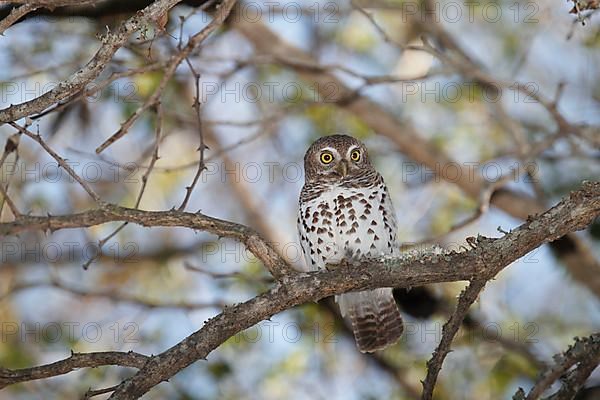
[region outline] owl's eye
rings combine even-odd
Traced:
[[[320,157],[320,161],[324,164],[328,164],[332,162],[333,160],[333,155],[329,152],[323,152]]]
[[[361,156],[361,154],[359,150],[353,150],[351,153],[351,160],[357,162],[360,160]]]

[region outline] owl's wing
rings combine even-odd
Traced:
[[[316,257],[314,257],[314,249],[312,249],[312,243],[316,243],[317,239],[316,232],[311,232],[308,223],[308,219],[303,217],[305,216],[307,206],[301,202],[299,208],[297,222],[297,227],[299,240],[304,258],[305,261],[304,266],[304,271],[315,271],[319,269],[319,267],[316,262]],[[311,257],[311,250],[313,254]]]

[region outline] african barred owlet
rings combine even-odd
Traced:
[[[344,135],[334,135],[320,138],[311,145],[304,157],[305,183],[300,194],[298,224],[299,237],[308,268],[314,270],[356,259],[398,254],[398,245],[396,241],[396,220],[392,203],[383,179],[370,163],[365,145],[355,138]],[[358,348],[362,352],[371,352],[382,349],[396,342],[402,334],[403,328],[401,316],[393,297],[391,287],[372,290],[347,293],[336,296],[342,315],[350,320]]]

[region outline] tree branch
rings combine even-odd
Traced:
[[[572,399],[590,374],[597,367],[600,362],[600,333],[595,333],[590,336],[582,339],[575,337],[575,343],[568,348],[565,352],[554,355],[555,364],[541,374],[538,380],[526,396],[524,391],[521,387],[513,397],[513,400],[536,400],[557,380],[562,376],[566,374],[566,378],[561,389],[549,398],[554,400],[563,399]],[[566,372],[578,363],[578,367],[568,373]]]
[[[23,4],[22,6],[16,7],[11,10],[9,15],[4,18],[5,19],[0,20],[0,36],[2,36],[7,29],[11,26],[17,21],[29,13],[36,10],[41,7],[40,6],[29,4]]]
[[[458,179],[454,176],[447,177],[443,175],[446,165],[460,165],[453,160],[422,139],[422,135],[407,121],[402,121],[389,113],[382,107],[344,85],[328,68],[320,65],[307,53],[285,42],[262,23],[249,22],[245,17],[230,18],[232,26],[242,32],[262,54],[269,55],[277,62],[293,68],[305,79],[317,83],[316,88],[322,90],[323,101],[334,104],[349,111],[360,118],[376,132],[391,139],[411,159],[436,171],[441,171],[441,177],[458,186],[471,197],[477,199],[485,188],[485,182],[477,175],[471,178],[470,173],[463,173]],[[573,278],[600,298],[600,264],[584,241],[574,235],[567,235],[560,241],[555,242],[552,247]],[[35,16],[40,12],[59,17],[77,15],[96,19],[121,13],[133,12],[147,6],[140,14],[152,8],[159,7],[158,2],[148,6],[149,0],[132,0],[127,2],[107,1],[93,7],[61,8],[50,11],[41,9],[29,14],[24,18]],[[503,188],[494,191],[490,199],[492,204],[518,218],[526,218],[528,214],[541,213],[546,207],[533,198]],[[0,110],[0,124],[7,118],[6,113],[11,110],[11,114],[18,111],[15,107],[20,107],[30,103],[37,108],[44,109],[57,100],[47,101],[43,108],[36,105],[41,98],[54,92],[57,88],[32,101]],[[458,68],[458,72],[470,76],[474,73],[481,83],[496,82],[490,75],[481,76],[476,64],[470,65],[468,70]],[[99,57],[111,37],[107,36],[106,43],[82,71],[87,71],[100,61]],[[60,99],[68,99],[81,91],[67,87],[60,91]],[[201,6],[205,0],[181,0],[178,2],[192,6]],[[588,131],[590,138],[597,129],[593,127],[576,127],[582,135]],[[564,125],[564,117],[551,113],[559,125]],[[94,79],[104,69],[103,65],[81,88]],[[552,103],[540,98],[540,104],[546,108],[551,107]],[[33,115],[33,112],[21,110],[19,116]],[[43,5],[49,3],[61,4],[66,2],[35,2]],[[75,74],[65,82],[78,81]],[[447,41],[453,38],[442,35],[442,39]],[[448,67],[457,68],[455,62]],[[156,12],[154,16],[159,17],[162,13]],[[397,127],[402,126],[401,135]],[[154,20],[147,14],[149,20]],[[107,62],[111,56],[102,62]],[[570,124],[570,130],[575,126]],[[460,54],[459,48],[455,50]]]
[[[302,303],[349,291],[369,289],[380,287],[409,287],[430,283],[472,279],[483,276],[492,277],[511,263],[542,244],[584,227],[600,214],[600,182],[584,183],[582,188],[543,214],[530,220],[501,238],[494,239],[479,237],[477,245],[468,251],[438,254],[434,253],[396,259],[377,259],[365,261],[359,265],[340,266],[337,270],[298,274],[282,278],[271,290],[248,301],[225,309],[222,313],[207,321],[202,328],[176,345],[151,359],[138,373],[121,384],[110,398],[123,400],[136,399],[161,382],[167,380],[179,371],[200,359],[205,359],[208,354],[231,336],[277,313]]]
[[[491,277],[480,277],[470,282],[470,284],[461,294],[455,311],[450,318],[444,325],[441,341],[435,350],[431,358],[427,363],[427,374],[423,385],[422,400],[428,400],[432,399],[433,394],[438,375],[441,370],[444,359],[450,351],[451,344],[463,321],[467,315],[470,307],[476,300],[486,284]],[[495,274],[492,269],[490,273],[493,277]]]
[[[430,283],[472,279],[481,276],[492,277],[509,264],[538,246],[572,231],[583,228],[600,214],[600,183],[584,183],[582,188],[553,208],[499,239],[478,238],[477,246],[463,253],[428,254],[388,260],[371,260],[359,266],[345,266],[335,271],[327,271],[283,277],[271,290],[244,303],[228,308],[222,313],[208,321],[201,329],[167,351],[150,359],[147,365],[135,376],[119,385],[111,398],[134,399],[197,360],[204,358],[229,337],[279,312],[301,303],[348,291],[387,286],[406,287]],[[24,230],[41,229],[59,229],[90,226],[117,220],[133,222],[146,226],[184,226],[196,229],[202,229],[248,243],[258,242],[268,246],[256,233],[246,227],[197,214],[184,213],[175,211],[159,212],[142,211],[115,206],[108,206],[104,209],[94,210],[70,216],[48,217],[21,216],[16,222],[0,224],[0,232],[13,234]],[[76,367],[62,361],[63,369],[51,369],[51,371],[69,371]],[[2,377],[6,379],[16,376],[3,370]],[[32,374],[26,376],[56,376],[54,375]],[[261,252],[254,253],[263,256]]]
[[[101,199],[93,189],[80,177],[77,174],[68,164],[64,158],[59,155],[51,148],[50,148],[42,138],[40,134],[36,134],[21,126],[13,122],[7,123],[21,133],[29,137],[38,143],[57,163],[61,167],[81,186],[96,203],[101,203]]]
[[[147,356],[130,351],[126,353],[122,352],[72,353],[69,358],[49,364],[26,369],[14,370],[7,369],[0,367],[0,389],[13,384],[52,377],[66,374],[80,368],[87,368],[111,365],[118,366],[131,367],[141,369],[149,359]]]
[[[126,43],[132,33],[147,24],[151,24],[166,13],[181,0],[157,0],[122,23],[116,31],[107,33],[102,39],[102,45],[91,60],[82,68],[65,80],[58,83],[58,85],[49,91],[31,100],[0,110],[0,123],[15,121],[21,118],[41,112],[48,107],[76,94],[97,77],[103,71],[118,49]]]
[[[516,229],[500,238],[479,237],[471,249],[463,252],[409,254],[397,259],[371,259],[356,265],[345,265],[331,271],[282,275],[271,290],[248,301],[225,309],[222,313],[207,321],[202,328],[171,348],[153,358],[135,375],[118,386],[111,399],[136,399],[161,382],[168,379],[182,369],[205,357],[230,337],[277,313],[303,303],[345,292],[383,287],[410,287],[432,283],[492,277],[508,265],[542,244],[556,239],[567,233],[584,228],[600,214],[600,182],[587,183],[544,214],[532,218]],[[267,265],[274,250],[252,230],[244,226],[196,214],[173,211],[157,212],[143,211],[110,205],[98,210],[93,210],[73,215],[40,217],[22,216],[14,222],[0,224],[0,234],[14,234],[25,230],[44,229],[60,229],[91,226],[113,221],[127,221],[146,226],[179,226],[205,230],[244,242]]]
[[[150,97],[125,121],[117,132],[104,141],[101,145],[96,148],[96,153],[99,154],[126,134],[132,125],[143,112],[159,102],[163,91],[181,63],[185,59],[215,30],[220,27],[231,11],[237,0],[224,0],[218,9],[213,18],[202,30],[190,37],[185,47],[170,57],[164,70],[163,75],[159,84]]]
[[[478,200],[485,191],[487,184],[481,175],[462,170],[460,176],[450,175],[453,168],[444,168],[451,165],[460,166],[461,164],[425,140],[420,132],[408,121],[400,119],[386,111],[383,107],[344,84],[330,69],[321,65],[308,53],[288,43],[260,22],[251,22],[239,15],[231,19],[233,28],[241,32],[254,46],[258,54],[272,58],[277,64],[289,67],[319,91],[322,97],[321,102],[335,105],[358,117],[375,132],[388,138],[398,146],[399,150],[412,160],[435,171],[441,178],[461,188],[471,198]],[[569,246],[553,246],[557,253],[575,279],[600,298],[600,271],[600,265],[593,253],[580,238],[574,235],[568,235],[562,240]],[[517,218],[525,219],[529,215],[543,212],[546,207],[534,198],[507,189],[499,188],[491,193],[490,203]],[[494,83],[493,79],[487,75],[488,82]]]
[[[263,262],[265,266],[274,277],[279,278],[294,271],[270,244],[260,237],[256,231],[243,225],[210,217],[199,213],[191,213],[172,210],[168,211],[145,211],[107,204],[99,208],[80,213],[58,216],[32,216],[22,215],[13,221],[0,224],[0,236],[15,235],[21,232],[33,230],[53,231],[64,229],[89,227],[115,221],[125,221],[148,227],[155,226],[187,227],[192,229],[205,231],[219,236],[236,240],[244,244],[248,250]]]

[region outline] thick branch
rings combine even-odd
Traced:
[[[75,214],[58,216],[22,216],[11,222],[0,224],[0,236],[15,235],[21,232],[31,230],[48,230],[53,231],[63,229],[89,227],[109,222],[122,221],[129,222],[148,227],[155,226],[187,227],[196,230],[206,231],[219,236],[234,239],[244,244],[255,256],[261,260],[274,277],[279,277],[293,271],[269,243],[262,239],[256,231],[243,225],[210,217],[199,213],[189,213],[172,210],[168,211],[144,211],[112,205],[106,205],[101,208]]]
[[[69,358],[50,364],[31,368],[16,370],[5,369],[0,367],[0,389],[13,384],[52,377],[66,374],[80,368],[85,368],[112,365],[130,367],[141,369],[149,359],[147,356],[133,352],[99,352],[95,353],[72,353]]]

